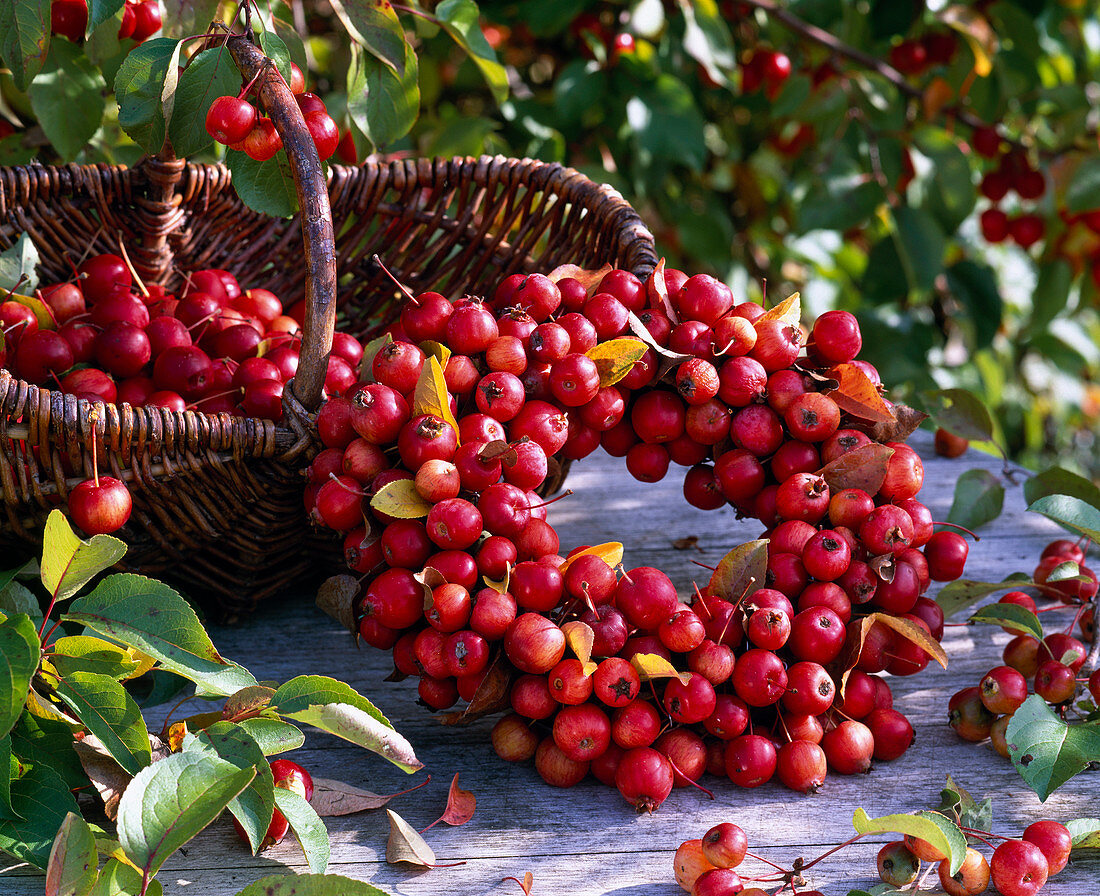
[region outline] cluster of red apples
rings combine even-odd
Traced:
[[[0,325],[3,331],[2,365],[23,380],[92,401],[257,417],[277,421],[281,418],[283,385],[296,374],[300,349],[302,306],[296,304],[287,315],[278,296],[263,288],[242,289],[233,275],[223,270],[198,270],[188,275],[178,297],[135,279],[124,257],[104,253],[82,261],[72,282],[42,286],[33,298],[12,295],[0,305]],[[70,491],[68,502],[71,519],[87,534],[110,533],[123,526],[133,506],[126,485],[115,477],[99,476],[95,465],[93,476]],[[354,382],[363,346],[353,337],[340,331],[335,335],[325,383],[327,394],[339,395]]]
[[[1072,614],[1064,630],[1051,632],[1040,639],[1005,627],[1015,637],[1005,645],[1002,656],[1003,664],[990,669],[975,686],[962,689],[953,695],[948,705],[949,723],[962,739],[976,743],[989,739],[996,752],[1009,759],[1006,731],[1013,716],[1030,694],[1038,695],[1064,717],[1078,696],[1079,688],[1084,685],[1095,705],[1100,705],[1100,670],[1093,671],[1087,680],[1077,678],[1087,659],[1086,643],[1096,638],[1092,603],[1097,593],[1097,575],[1085,563],[1085,550],[1081,544],[1067,539],[1056,539],[1045,547],[1032,578],[1041,597],[1049,601],[1041,610],[1047,619],[1050,611],[1065,610]],[[1019,605],[1034,614],[1040,611],[1034,598],[1026,592],[1017,590],[1004,594],[999,603]],[[1055,570],[1077,572],[1070,576],[1052,576]],[[1071,634],[1077,625],[1084,641]]]
[[[282,141],[272,121],[259,113],[246,97],[253,85],[244,85],[238,97],[222,96],[214,100],[207,113],[205,125],[208,134],[216,141],[261,162],[271,159],[282,147]],[[305,122],[322,161],[331,157],[341,145],[341,133],[322,99],[315,94],[306,92],[304,75],[298,66],[291,62],[291,77],[288,84],[304,117]],[[351,161],[354,162],[355,150],[351,143]],[[348,154],[346,147],[341,153],[342,159]],[[350,143],[350,131],[346,136],[345,143]]]
[[[800,792],[819,788],[829,767],[846,774],[868,771],[873,759],[897,759],[912,742],[913,728],[892,705],[890,686],[876,672],[906,675],[923,670],[942,635],[943,613],[923,593],[931,582],[961,575],[968,544],[954,532],[934,532],[931,514],[917,499],[924,475],[920,458],[902,442],[876,443],[869,418],[894,419],[873,366],[856,359],[862,337],[852,314],[828,311],[803,331],[795,297],[768,311],[756,303],[736,303],[729,288],[711,276],[659,269],[645,284],[628,271],[586,272],[570,266],[552,273],[509,276],[488,300],[411,294],[389,341],[367,347],[365,381],[323,407],[317,424],[325,446],[310,468],[305,505],[319,524],[344,533],[347,565],[363,579],[357,602],[360,636],[376,648],[391,649],[398,675],[419,677],[419,700],[434,711],[468,700],[467,715],[511,706],[492,732],[493,747],[506,760],[530,759],[547,783],[571,787],[589,774],[614,787],[637,809],[654,810],[676,785],[687,786],[707,771],[749,788],[777,778]],[[767,527],[766,571],[738,593],[713,581],[690,598],[655,567],[621,568],[621,545],[587,546],[564,556],[538,491],[555,460],[580,460],[602,445],[644,483],[660,480],[672,462],[688,468],[683,491],[690,504],[711,510],[728,504]]]
[[[162,12],[158,0],[126,0],[123,10],[123,15],[118,34],[119,40],[130,39],[140,44],[160,30],[162,23]],[[73,43],[83,43],[88,22],[88,0],[51,0],[51,34],[64,36]]]
[[[976,848],[968,846],[961,867],[952,875],[949,860],[935,845],[911,835],[882,846],[877,856],[878,875],[884,884],[898,890],[918,891],[929,870],[921,866],[923,860],[936,868],[940,888],[950,896],[979,896],[992,883],[1003,896],[1034,896],[1050,877],[1064,869],[1070,857],[1073,839],[1065,825],[1047,818],[1029,825],[1019,838],[997,836],[997,846],[991,833],[967,829],[967,833],[993,850],[989,860]],[[769,867],[758,877],[744,877],[737,870],[746,857],[757,858],[748,852],[748,838],[737,824],[724,822],[710,828],[702,838],[686,840],[678,848],[673,861],[675,877],[681,888],[695,896],[769,896],[763,885],[789,884],[796,873],[765,860]],[[823,857],[799,864],[799,873],[820,861]],[[820,896],[819,890],[798,890],[804,896]]]

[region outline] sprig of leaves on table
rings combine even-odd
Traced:
[[[121,573],[104,576],[87,594],[79,595],[85,586],[124,557],[125,543],[104,534],[82,541],[57,509],[47,518],[41,562],[0,573],[0,849],[47,872],[47,894],[160,893],[155,875],[169,857],[228,809],[247,834],[253,853],[260,845],[277,804],[300,842],[313,875],[295,893],[381,893],[374,888],[342,889],[322,875],[328,864],[329,840],[322,820],[303,798],[275,787],[267,757],[300,747],[305,738],[298,724],[309,724],[377,753],[411,774],[422,767],[409,743],[369,701],[346,684],[323,676],[302,675],[280,685],[261,684],[242,666],[220,656],[190,605],[166,584],[138,575]],[[147,674],[181,677],[194,684],[196,696],[221,702],[221,710],[194,715],[168,726],[163,739],[150,733],[127,683]],[[109,832],[87,824],[72,793],[95,788],[116,831]],[[49,599],[47,611],[26,583],[37,577]]]

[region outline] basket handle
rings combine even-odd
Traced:
[[[244,36],[229,37],[227,47],[247,83],[267,66],[257,81],[259,96],[283,143],[288,159],[298,198],[306,262],[304,331],[298,369],[291,385],[294,395],[304,408],[312,412],[319,408],[333,339],[336,311],[336,248],[326,178],[316,147],[304,121],[304,117],[288,86],[260,49]]]

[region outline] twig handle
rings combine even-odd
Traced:
[[[334,332],[336,309],[336,249],[326,178],[317,150],[300,109],[288,86],[260,49],[243,36],[233,36],[227,42],[228,49],[247,82],[255,77],[260,98],[281,139],[287,155],[299,202],[306,266],[304,331],[298,369],[292,386],[295,397],[308,411],[316,411],[320,404]]]

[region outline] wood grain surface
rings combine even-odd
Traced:
[[[946,672],[933,665],[916,677],[892,680],[896,705],[910,717],[918,733],[914,746],[898,761],[877,764],[869,775],[850,778],[831,775],[819,794],[804,797],[774,783],[750,791],[704,776],[716,799],[692,789],[676,790],[654,816],[637,816],[615,791],[591,780],[566,791],[544,785],[531,764],[512,765],[499,760],[489,744],[490,719],[462,729],[443,728],[416,701],[415,681],[384,683],[392,666],[387,653],[355,647],[348,635],[313,606],[310,594],[288,594],[271,601],[242,625],[211,630],[219,651],[249,667],[261,679],[283,681],[302,672],[335,676],[370,696],[412,743],[433,778],[428,786],[389,805],[420,829],[441,815],[452,775],[478,798],[476,814],[465,827],[436,826],[425,835],[441,863],[463,862],[456,867],[420,871],[385,864],[388,824],[384,810],[326,820],[332,840],[331,872],[369,881],[393,894],[520,894],[518,885],[501,879],[532,872],[535,895],[671,896],[681,892],[672,876],[672,853],[685,838],[698,837],[719,820],[734,821],[747,831],[751,851],[788,867],[797,856],[809,860],[852,835],[851,817],[857,806],[872,816],[935,806],[948,773],[978,799],[993,796],[995,832],[1013,836],[1039,817],[1066,819],[1100,814],[1100,775],[1085,772],[1042,804],[991,746],[962,743],[945,723],[947,698],[997,664],[1008,635],[990,627],[952,627],[943,641],[952,662]],[[703,513],[687,506],[681,495],[682,471],[674,468],[663,482],[650,486],[635,484],[619,461],[601,453],[574,465],[567,484],[576,494],[554,506],[550,518],[561,535],[563,552],[576,544],[623,541],[626,566],[656,565],[670,574],[682,590],[709,574],[694,563],[714,565],[732,546],[759,535],[759,523],[736,520],[731,509]],[[978,466],[1001,476],[1007,490],[1005,514],[981,530],[981,542],[972,547],[966,577],[995,582],[1013,571],[1031,571],[1043,545],[1061,530],[1024,509],[1022,470],[1009,477],[997,459],[972,451],[952,462],[932,456],[930,437],[920,432],[911,441],[925,459],[926,477],[921,496],[938,520],[947,516],[957,475]],[[263,875],[305,870],[303,856],[293,838],[253,859],[223,819],[170,859],[159,876],[167,895],[224,896]],[[305,747],[294,756],[317,776],[337,779],[380,793],[392,793],[418,782],[382,760],[321,732],[309,731]],[[832,895],[877,882],[873,859],[885,836],[855,845],[815,866],[807,875],[812,885]],[[1100,893],[1100,857],[1093,851],[1077,853],[1069,867],[1043,888],[1048,896]],[[42,892],[43,878],[17,868],[0,877],[0,893],[25,896]],[[749,860],[745,873],[764,873],[767,866]],[[676,549],[674,541],[697,538],[695,548]]]

